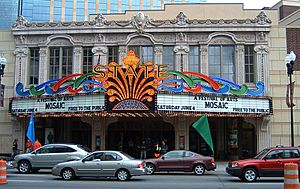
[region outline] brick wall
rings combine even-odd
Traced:
[[[296,71],[300,71],[300,28],[287,28],[287,32],[286,30],[287,36],[287,53],[291,52],[289,51],[294,51],[294,52],[297,56],[294,69]]]

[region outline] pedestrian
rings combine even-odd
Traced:
[[[26,153],[30,153],[33,149],[33,146],[30,140],[28,139],[26,143]]]
[[[12,158],[13,160],[15,156],[18,155],[18,139],[14,139],[12,148],[13,152],[12,154]]]
[[[48,136],[47,137],[48,142],[49,144],[53,143],[54,137],[52,133],[53,132],[49,132]]]
[[[168,147],[164,140],[162,140],[162,143],[160,152],[161,154],[165,154],[168,150]]]
[[[154,148],[154,155],[155,157],[159,157],[160,155],[161,148],[157,142]]]
[[[39,142],[37,138],[34,144],[34,150],[35,150],[41,147],[42,146],[40,142]]]
[[[140,149],[140,159],[146,159],[146,154],[147,152],[145,140],[143,140],[141,145],[137,147]]]

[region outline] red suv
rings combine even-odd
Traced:
[[[263,150],[257,154],[254,158],[229,162],[226,168],[226,172],[231,175],[238,177],[243,180],[249,182],[253,182],[259,177],[280,177],[284,176],[284,163],[296,163],[300,168],[300,147],[273,147],[269,148]]]

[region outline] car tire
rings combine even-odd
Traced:
[[[75,174],[73,170],[74,169],[68,168],[64,168],[61,172],[61,176],[63,179],[64,180],[71,180],[75,178]]]
[[[130,172],[124,169],[120,169],[122,170],[117,171],[116,175],[118,180],[121,181],[126,181],[130,179],[131,177],[130,173],[128,173]]]
[[[204,165],[202,164],[196,164],[194,167],[194,173],[197,175],[203,175],[205,173],[206,169]]]
[[[31,165],[29,161],[27,160],[21,160],[18,164],[17,170],[18,168],[19,173],[25,174],[30,172],[31,170]]]
[[[246,168],[242,173],[242,180],[248,182],[252,182],[256,181],[258,175],[257,171],[253,168]]]
[[[147,174],[152,175],[150,174],[154,174],[156,168],[155,168],[154,164],[150,163],[147,163],[146,166]]]

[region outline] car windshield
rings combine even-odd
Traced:
[[[122,154],[128,158],[128,159],[132,160],[136,159],[126,153],[122,152],[119,152]]]
[[[264,156],[270,149],[268,148],[266,149],[265,149],[259,152],[254,158],[255,159],[261,159],[263,155]]]

